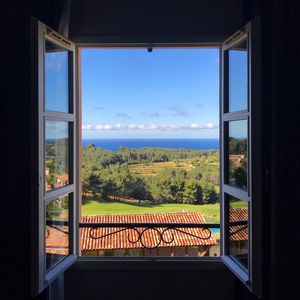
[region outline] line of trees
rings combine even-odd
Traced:
[[[134,164],[144,163],[161,162],[174,161],[182,159],[194,158],[209,157],[215,158],[219,155],[217,150],[195,150],[185,149],[151,148],[144,148],[134,149],[122,146],[118,151],[112,151],[99,148],[92,144],[88,146],[83,148],[83,164],[86,165],[92,164],[98,167],[105,167],[114,164],[118,163],[123,164],[123,163]]]
[[[85,198],[90,191],[95,196],[100,195],[102,199],[109,199],[110,195],[126,197],[142,200],[149,200],[159,203],[180,203],[203,204],[219,202],[216,187],[219,183],[219,176],[218,165],[204,165],[196,159],[192,170],[188,171],[182,169],[170,168],[161,171],[155,176],[150,176],[146,177],[135,175],[130,172],[129,165],[133,164],[149,162],[174,161],[180,159],[205,157],[214,159],[218,157],[218,151],[213,150],[209,151],[177,149],[143,148],[141,149],[130,149],[126,147],[121,147],[119,151],[115,152],[97,148],[92,145],[87,147],[83,148],[83,174],[82,191]]]

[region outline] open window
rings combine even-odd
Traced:
[[[37,57],[35,61],[38,91],[36,91],[38,117],[37,121],[38,141],[37,145],[38,159],[38,194],[34,209],[34,216],[38,216],[35,224],[38,229],[37,237],[34,237],[35,253],[33,268],[33,294],[39,293],[53,280],[75,261],[76,257],[75,242],[75,234],[76,230],[75,221],[75,200],[77,196],[77,171],[76,126],[76,108],[74,84],[74,73],[75,61],[74,44],[38,21],[34,21],[35,34],[38,38],[36,45]]]
[[[34,208],[34,216],[39,216],[33,222],[33,227],[38,238],[34,237],[33,291],[37,294],[76,260],[79,241],[79,228],[78,207],[80,196],[80,174],[79,155],[81,144],[79,122],[80,108],[77,103],[75,95],[76,86],[75,47],[73,43],[40,22],[36,22],[37,48],[37,59],[36,64],[37,74],[38,98],[36,110],[38,117],[38,158],[37,171],[39,175],[39,185]],[[220,180],[221,207],[222,261],[258,296],[261,292],[261,190],[262,174],[260,156],[260,88],[259,21],[254,20],[227,40],[222,45],[222,66],[221,77],[222,85],[220,113],[221,158],[220,162],[221,182]],[[208,231],[215,224],[210,224],[202,227]],[[98,228],[99,224],[95,226],[91,228]]]
[[[260,137],[260,72],[259,49],[259,24],[257,18],[226,40],[222,45],[222,69],[221,128],[221,163],[222,229],[223,244],[222,249],[223,253],[222,258],[224,262],[236,275],[246,285],[256,294],[260,296],[261,288],[261,258],[261,205],[260,190],[261,186]]]

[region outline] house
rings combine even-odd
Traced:
[[[208,256],[211,247],[217,244],[216,240],[209,229],[197,228],[180,228],[165,230],[165,228],[159,228],[158,231],[151,229],[146,230],[141,227],[120,231],[120,228],[106,227],[96,228],[91,233],[91,228],[87,227],[82,227],[80,233],[80,242],[81,252],[83,256],[122,256]],[[161,223],[172,224],[176,223],[205,224],[206,222],[201,213],[195,212],[178,212],[176,213],[122,214],[114,214],[90,216],[85,216],[81,217],[81,224],[90,223],[110,224],[123,223],[127,224],[150,223]],[[68,235],[63,232],[62,228],[67,229],[63,227],[58,230],[53,227],[48,227],[48,233],[46,239],[47,253],[62,255],[67,255],[68,251]],[[138,232],[144,233],[139,240]]]
[[[140,240],[136,231],[131,229],[113,234],[103,238],[92,240],[90,233],[90,228],[81,228],[81,248],[83,256],[90,255],[99,255],[105,251],[112,256],[131,256],[130,253],[134,253],[134,255],[149,256],[203,256],[208,255],[209,248],[217,243],[210,231],[202,228],[177,228],[182,231],[170,230],[164,232],[165,227],[157,229],[159,232],[150,229],[144,233]],[[176,213],[130,214],[86,216],[81,218],[81,223],[126,223],[130,224],[139,223],[164,223],[168,224],[177,223],[187,223],[204,224],[205,220],[201,213],[187,212],[180,212]],[[97,237],[110,234],[118,230],[118,228],[99,228],[93,231],[92,235]],[[145,228],[138,228],[136,229],[141,233]],[[163,234],[163,240],[161,240],[161,234]]]

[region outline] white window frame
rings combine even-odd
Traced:
[[[78,125],[79,130],[78,137],[77,135],[80,154],[82,151],[82,129],[81,131],[82,123],[82,84],[81,67],[82,57],[81,50],[86,49],[113,49],[111,50],[120,49],[140,49],[155,48],[162,48],[179,49],[186,48],[188,49],[193,48],[197,49],[206,48],[219,49],[219,63],[221,67],[221,57],[222,47],[221,43],[205,43],[201,42],[199,43],[195,42],[173,43],[120,43],[113,42],[95,43],[78,43],[76,43],[77,73],[77,81]],[[149,262],[158,261],[156,262],[165,261],[176,261],[180,260],[197,262],[221,262],[222,250],[222,236],[220,236],[220,256],[216,257],[174,257],[144,256],[138,257],[139,261]],[[127,257],[123,258],[117,257],[85,257],[81,255],[80,243],[78,243],[78,260],[82,262],[92,261],[122,261],[125,263],[131,260],[133,261],[137,259],[133,257]],[[81,192],[81,181],[82,180],[78,180],[78,196],[79,194],[78,203],[78,225],[81,217],[81,207],[82,203]],[[221,69],[220,67],[219,76],[219,92],[221,96]],[[81,154],[79,156],[79,165],[81,166]],[[78,241],[80,241],[80,233],[78,230]],[[78,172],[81,179],[81,168]],[[220,204],[220,218],[221,216],[221,202]],[[220,133],[218,138],[221,139]],[[220,227],[221,225],[221,219],[220,221]],[[221,232],[222,228],[220,228]],[[221,162],[221,155],[220,160]]]
[[[76,261],[77,257],[77,242],[78,230],[76,225],[78,219],[77,215],[78,191],[78,152],[77,137],[78,133],[77,124],[77,100],[75,87],[76,85],[75,71],[76,66],[75,51],[75,45],[70,41],[41,22],[33,18],[33,46],[36,57],[33,62],[35,78],[35,89],[38,88],[33,93],[36,98],[37,126],[37,131],[38,141],[36,145],[38,156],[37,161],[38,185],[36,199],[34,198],[32,227],[37,236],[33,236],[32,278],[31,295],[36,295],[43,291],[46,287]],[[71,181],[68,185],[45,192],[45,124],[46,120],[59,121],[63,121],[68,122],[69,134],[69,177]],[[72,54],[68,56],[69,62],[69,91],[68,95],[69,105],[69,112],[45,111],[45,46],[46,40],[68,51]],[[46,223],[45,200],[51,200],[65,195],[69,195],[69,255],[55,265],[49,270],[46,269],[46,243],[45,239]]]
[[[260,28],[260,18],[258,16],[226,40],[222,45],[221,99],[220,108],[221,152],[221,182],[220,186],[221,198],[221,214],[222,254],[221,259],[232,271],[248,288],[252,292],[261,298],[262,292],[262,198],[261,196],[263,175],[261,156],[261,87]],[[226,162],[227,150],[225,146],[225,133],[226,121],[247,120],[248,124],[248,154],[247,191],[231,186],[225,182]],[[247,38],[248,52],[248,109],[236,112],[227,112],[227,89],[226,60],[227,58],[226,51]],[[241,267],[239,263],[232,258],[228,252],[226,239],[229,226],[227,219],[227,210],[226,195],[232,196],[245,201],[249,203],[248,238],[248,271]]]

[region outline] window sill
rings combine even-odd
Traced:
[[[175,257],[125,257],[127,258],[117,257],[110,258],[104,257],[79,257],[76,262],[71,268],[71,270],[143,270],[161,270],[159,271],[167,270],[179,270],[194,271],[203,270],[210,271],[227,270],[227,268],[222,261],[220,257],[214,258],[215,257],[200,258],[194,257],[196,258],[187,257],[189,258]]]

